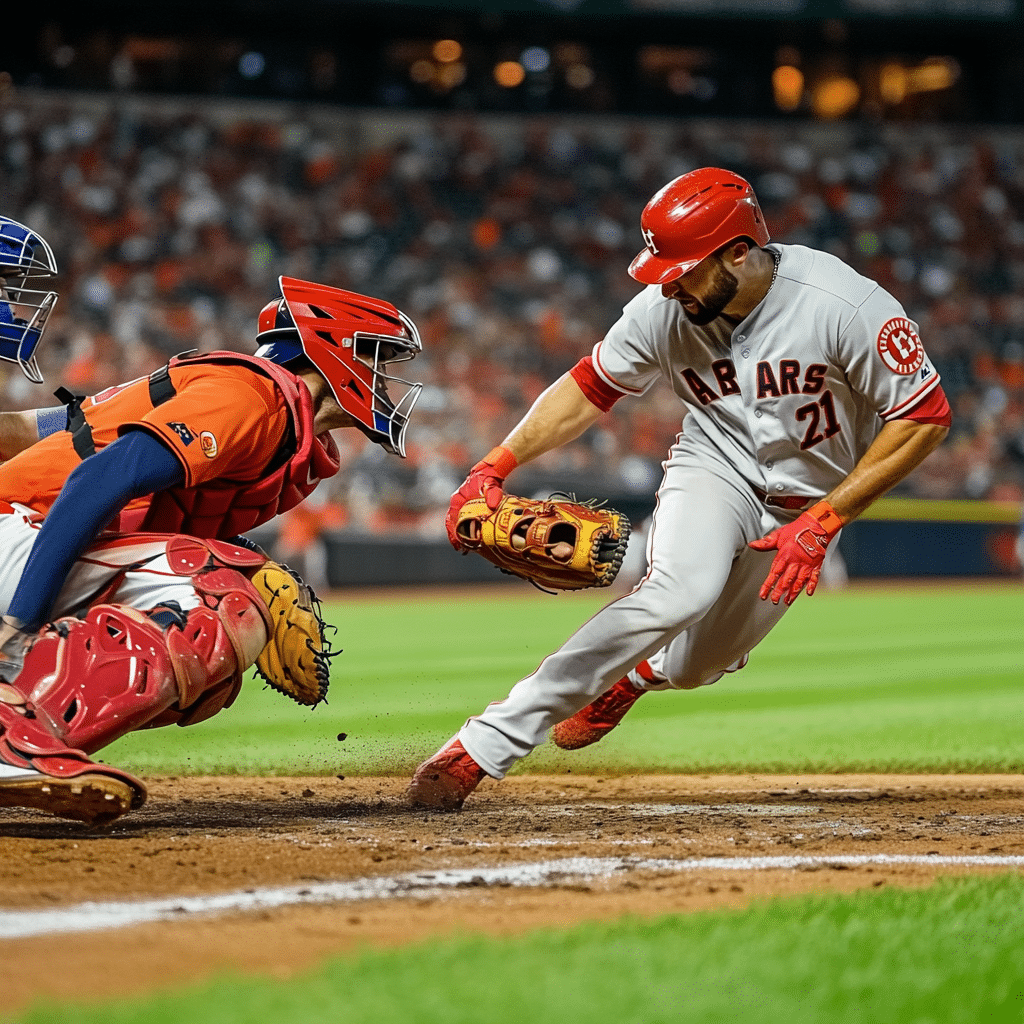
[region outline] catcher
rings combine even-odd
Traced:
[[[330,429],[355,426],[389,452],[404,456],[404,434],[422,386],[388,375],[390,363],[413,358],[422,348],[414,323],[388,302],[282,276],[281,294],[259,313],[256,355],[216,352],[180,357],[146,377],[83,399],[58,391],[67,408],[60,415],[12,416],[13,428],[0,430],[6,461],[0,475],[0,806],[26,806],[89,823],[106,823],[145,802],[146,786],[126,771],[94,761],[90,756],[131,730],[171,724],[193,725],[229,706],[239,691],[243,672],[254,664],[271,685],[302,704],[314,706],[327,694],[329,656],[315,599],[297,578],[240,535],[299,503],[340,466]],[[39,440],[9,458],[32,424]]]

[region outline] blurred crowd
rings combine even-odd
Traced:
[[[0,101],[0,190],[3,213],[30,224],[52,243],[60,269],[60,300],[40,356],[48,385],[31,385],[14,366],[0,364],[4,408],[46,406],[58,384],[84,394],[149,372],[175,353],[194,348],[252,351],[256,314],[277,292],[278,274],[308,278],[388,298],[418,322],[425,353],[402,370],[426,385],[409,432],[407,461],[388,456],[353,430],[338,432],[344,471],[317,492],[315,515],[286,522],[281,540],[301,551],[319,527],[440,534],[447,500],[470,464],[506,434],[544,387],[589,351],[639,287],[625,271],[640,244],[639,213],[664,182],[699,165],[728,166],[755,184],[774,240],[811,245],[836,254],[893,292],[917,322],[955,412],[948,441],[899,487],[908,497],[1024,499],[1024,132],[927,126],[839,125],[416,114],[294,106],[8,92]],[[543,458],[538,471],[607,494],[653,495],[665,450],[680,427],[681,405],[665,387],[623,402],[578,442]]]

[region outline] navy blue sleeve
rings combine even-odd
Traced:
[[[185,483],[184,468],[174,453],[151,434],[133,429],[85,460],[71,473],[41,526],[11,602],[8,614],[21,621],[26,631],[35,631],[46,621],[61,589],[75,562],[97,535],[132,499]]]

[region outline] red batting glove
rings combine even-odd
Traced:
[[[499,445],[493,449],[479,462],[473,466],[465,482],[452,496],[445,522],[446,531],[450,542],[456,550],[463,550],[456,533],[456,529],[459,513],[464,504],[471,499],[483,497],[491,510],[496,509],[502,500],[503,494],[502,484],[507,476],[519,465],[516,456],[508,449]]]
[[[760,597],[763,601],[769,597],[775,605],[784,598],[786,605],[791,605],[804,587],[809,597],[815,591],[828,545],[844,524],[829,502],[822,500],[804,512],[793,522],[771,532],[763,538],[750,542],[748,547],[760,551],[777,549],[778,553],[773,561],[767,578],[760,591]]]

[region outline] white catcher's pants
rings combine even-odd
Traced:
[[[700,461],[674,447],[660,488],[648,542],[648,574],[631,593],[611,603],[589,620],[531,674],[516,684],[505,700],[490,704],[483,713],[468,720],[458,735],[469,754],[491,777],[502,778],[515,763],[543,742],[549,729],[583,708],[646,658],[659,679],[649,689],[687,688],[710,683],[745,664],[747,653],[768,634],[787,609],[758,597],[776,552],[755,552],[746,544],[796,517],[800,513],[767,508],[759,502],[746,483],[726,466]]]
[[[160,603],[175,602],[186,612],[199,605],[199,600],[190,578],[177,575],[172,572],[165,556],[166,540],[148,541],[146,533],[129,537],[100,537],[90,546],[73,567],[53,609],[52,618],[79,613],[128,565],[145,564],[128,572],[108,602],[124,604],[147,611]],[[14,513],[0,514],[0,614],[6,614],[39,530],[30,521],[31,510],[16,506]]]

